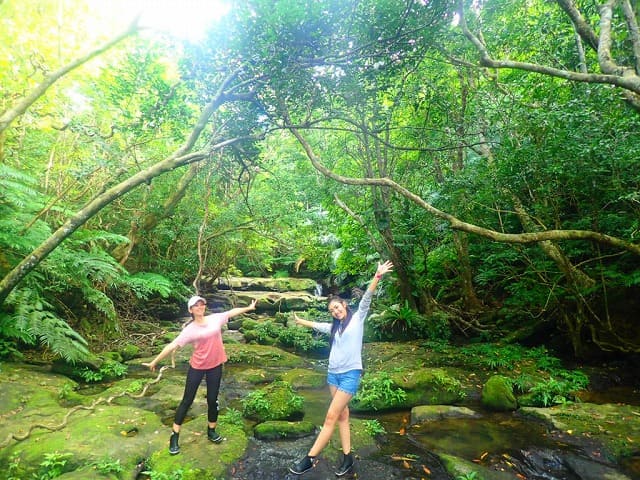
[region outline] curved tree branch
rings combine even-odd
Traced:
[[[569,17],[574,26],[576,31],[586,44],[588,44],[594,51],[598,51],[598,45],[599,41],[597,36],[589,24],[584,18],[579,10],[577,9],[573,0],[556,0],[556,2],[560,7]]]
[[[232,83],[238,72],[231,72],[221,83],[214,98],[205,106],[187,139],[181,147],[168,157],[141,171],[121,182],[103,191],[72,216],[46,240],[27,256],[0,281],[0,303],[1,305],[17,284],[67,238],[103,208],[143,183],[147,183],[152,179],[179,167],[206,159],[215,151],[246,140],[255,140],[256,136],[251,135],[232,138],[220,142],[205,149],[190,153],[215,111],[228,100],[227,91],[233,89]]]
[[[585,240],[592,241],[615,248],[622,249],[640,257],[640,246],[626,241],[622,239],[597,232],[585,230],[551,230],[513,234],[494,231],[486,228],[463,221],[454,216],[436,208],[417,195],[388,178],[355,178],[342,176],[332,171],[321,163],[310,145],[297,128],[290,126],[289,130],[303,147],[307,156],[315,168],[324,175],[340,183],[351,185],[366,185],[387,187],[423,208],[438,218],[446,221],[452,229],[462,231],[484,237],[497,242],[526,244],[547,241],[572,240]],[[285,121],[290,124],[288,115],[284,113]]]
[[[640,110],[640,75],[636,71],[635,67],[625,67],[615,64],[611,54],[611,27],[613,7],[617,0],[608,0],[606,4],[602,5],[600,10],[601,16],[600,22],[601,36],[598,40],[571,0],[556,0],[560,6],[570,18],[578,34],[593,48],[597,51],[599,64],[603,73],[588,73],[565,70],[543,65],[506,59],[497,60],[492,57],[481,37],[471,32],[466,22],[463,0],[459,0],[458,5],[459,24],[465,36],[474,46],[480,55],[480,66],[499,69],[516,69],[582,83],[608,84],[621,88],[625,99],[635,108]],[[639,63],[640,59],[635,58],[634,65]],[[632,26],[630,35],[633,35]]]
[[[14,120],[20,116],[40,98],[45,94],[49,87],[69,72],[79,67],[90,60],[108,50],[121,41],[136,32],[138,28],[136,19],[125,31],[87,54],[73,61],[50,74],[45,76],[44,80],[38,85],[26,96],[20,99],[15,105],[4,111],[0,117],[0,134],[8,128]]]

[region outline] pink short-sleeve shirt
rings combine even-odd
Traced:
[[[193,322],[189,323],[180,333],[176,339],[177,344],[182,347],[193,342],[194,348],[193,354],[190,359],[190,365],[196,369],[211,369],[227,361],[227,357],[224,348],[222,340],[222,326],[228,322],[229,317],[227,312],[223,312],[205,316],[206,323],[200,324]]]

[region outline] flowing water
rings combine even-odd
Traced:
[[[594,454],[598,447],[581,437],[579,444],[573,439],[548,429],[546,425],[516,412],[508,413],[485,412],[477,405],[467,405],[481,414],[476,418],[447,418],[410,426],[410,411],[380,412],[368,415],[352,414],[355,418],[378,420],[387,433],[378,437],[376,448],[357,452],[355,472],[350,478],[382,480],[391,479],[404,479],[454,480],[442,464],[438,455],[445,454],[452,455],[485,467],[495,472],[503,472],[499,479],[542,480],[616,480],[623,479],[640,480],[640,457],[629,458],[622,466],[611,465]],[[232,467],[227,480],[255,480],[298,479],[295,475],[288,473],[288,467],[308,452],[315,436],[292,441],[260,441],[250,436],[249,448],[243,458]],[[254,388],[234,382],[234,371],[245,367],[227,364],[223,378],[222,406],[242,410],[242,398]],[[640,406],[640,390],[624,387],[616,387],[600,392],[585,392],[581,397],[581,401],[593,403],[611,403],[622,402]],[[321,426],[330,400],[327,388],[305,389],[300,392],[305,398],[305,419]],[[303,476],[302,480],[335,480],[334,468],[338,466],[321,456],[317,467]],[[172,417],[165,419],[168,426],[172,421]]]
[[[452,476],[447,473],[437,454],[444,453],[476,463],[497,472],[504,472],[500,478],[535,480],[599,480],[608,478],[640,480],[640,461],[630,458],[623,471],[592,454],[598,448],[581,439],[579,444],[557,432],[550,432],[546,425],[516,413],[500,413],[482,412],[478,418],[451,418],[429,422],[414,426],[409,425],[410,411],[399,411],[367,415],[352,414],[355,418],[377,419],[388,433],[378,438],[377,450],[358,452],[355,473],[351,478],[383,480],[388,479],[413,479],[452,480]],[[288,467],[307,452],[315,438],[310,437],[294,441],[261,442],[252,438],[246,456],[232,468],[230,480],[255,480],[296,479],[295,475],[288,473]],[[321,426],[329,401],[328,389],[301,391],[305,398],[306,419]],[[317,467],[301,478],[312,480],[335,479],[334,465],[322,458]],[[618,399],[623,398],[640,403],[640,394],[630,389],[620,389],[616,394]],[[613,401],[609,392],[600,397],[591,393],[588,401],[596,403]],[[237,392],[237,404],[232,406],[240,409],[241,392]]]

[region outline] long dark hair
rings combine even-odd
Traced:
[[[350,322],[352,317],[353,313],[345,300],[338,296],[334,296],[329,298],[329,305],[334,302],[341,303],[346,307],[347,315],[343,322],[332,316],[333,320],[330,336],[330,343],[329,347],[332,348],[335,336],[338,331],[341,333],[346,329]]]

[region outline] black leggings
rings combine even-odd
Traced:
[[[185,388],[182,400],[176,411],[174,422],[177,425],[182,425],[188,411],[194,400],[198,388],[201,382],[203,377],[206,377],[207,393],[206,395],[208,407],[208,420],[210,423],[217,422],[218,416],[218,403],[217,399],[220,387],[222,374],[222,363],[216,367],[204,370],[196,369],[190,366],[187,373]]]

